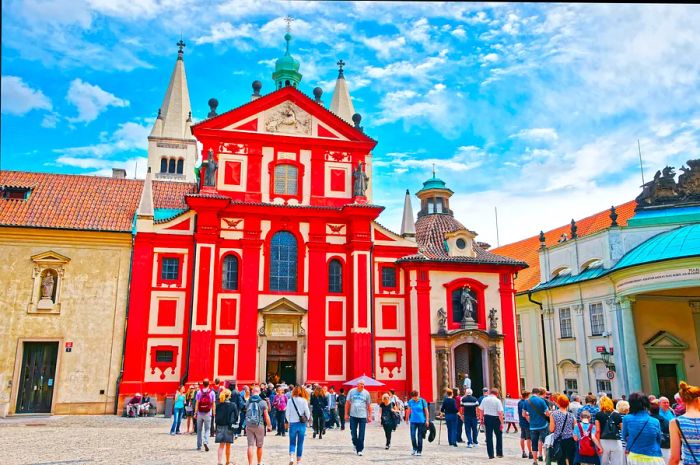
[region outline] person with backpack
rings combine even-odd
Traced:
[[[325,423],[324,412],[328,404],[328,402],[321,386],[316,386],[310,401],[313,421],[313,438],[317,438],[322,439],[325,429]]]
[[[208,443],[210,434],[210,430],[212,417],[215,413],[215,400],[213,390],[209,388],[209,379],[204,378],[202,387],[196,394],[195,412],[197,429],[197,450],[201,450],[203,444],[205,451],[209,451]]]
[[[233,427],[238,420],[238,406],[230,401],[231,395],[231,390],[223,388],[220,393],[219,402],[216,408],[215,421],[217,428],[217,432],[214,441],[220,445],[217,451],[218,465],[222,465],[222,457],[225,451],[226,461],[226,465],[230,465],[230,459],[231,445],[234,441]]]
[[[389,394],[382,394],[382,400],[379,405],[381,412],[380,423],[384,430],[386,441],[385,449],[389,449],[391,444],[391,436],[396,427],[396,417],[395,415],[399,413],[398,408],[391,400]]]
[[[665,465],[660,448],[661,434],[659,421],[650,416],[648,412],[650,404],[648,396],[640,392],[629,395],[629,414],[623,416],[622,438],[626,443],[627,465]]]
[[[613,403],[611,399],[607,397],[601,400],[600,406],[600,410],[595,417],[595,429],[597,438],[604,451],[601,455],[601,465],[613,465],[622,464],[624,460],[624,449],[620,437],[622,421],[622,417],[618,412],[613,409]]]
[[[410,433],[413,450],[411,455],[422,456],[423,441],[426,431],[429,425],[429,414],[427,402],[419,396],[418,390],[414,390],[409,393],[411,397],[406,404],[405,414],[406,422],[410,424]]]
[[[286,408],[286,419],[289,424],[289,455],[290,453],[289,465],[300,464],[302,460],[303,446],[308,419],[311,415],[305,389],[300,386],[296,386],[293,391]]]
[[[553,398],[559,408],[551,413],[549,419],[549,430],[553,435],[553,442],[549,452],[552,456],[552,462],[556,459],[557,465],[573,465],[576,452],[576,444],[573,438],[576,421],[574,415],[568,412],[569,401],[568,397],[562,394]]]
[[[250,397],[246,405],[245,421],[246,427],[246,434],[248,447],[247,452],[248,461],[249,465],[253,465],[253,448],[257,447],[257,464],[262,465],[263,446],[266,426],[268,433],[272,431],[271,424],[268,412],[268,404],[260,395],[261,390],[259,386],[254,386]]]
[[[277,393],[274,397],[271,407],[276,418],[276,423],[277,431],[276,436],[285,436],[285,413],[287,406],[288,400],[286,396],[284,395],[284,391],[282,387],[277,387]]]
[[[574,439],[577,443],[577,448],[574,460],[575,465],[583,464],[600,465],[600,456],[604,451],[598,439],[595,423],[591,423],[591,416],[590,412],[585,411],[581,413],[581,421],[577,423],[574,429]]]
[[[545,453],[542,444],[549,432],[549,424],[550,424],[548,407],[546,402],[542,397],[546,391],[542,388],[532,388],[532,395],[527,399],[527,403],[523,412],[530,425],[530,433],[533,458],[533,465],[538,465],[538,457],[544,457]]]

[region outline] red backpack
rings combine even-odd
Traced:
[[[200,397],[198,407],[198,412],[207,413],[211,411],[212,405],[211,395],[212,391],[207,389],[206,393],[203,388],[200,392]]]
[[[579,455],[587,457],[592,457],[596,455],[596,450],[590,434],[593,427],[589,424],[588,432],[584,434],[583,428],[580,422],[578,425],[580,437],[578,444]]]

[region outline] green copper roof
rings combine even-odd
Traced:
[[[634,216],[628,220],[628,226],[660,225],[663,224],[679,224],[696,222],[700,222],[700,206],[689,206],[685,207],[662,208],[651,210],[643,210],[636,212]]]
[[[275,70],[272,76],[275,81],[277,90],[278,89],[287,85],[292,85],[296,87],[301,80],[302,76],[299,72],[300,64],[298,60],[291,56],[289,49],[290,42],[292,38],[291,33],[286,33],[284,37],[286,42],[286,51],[284,55],[275,62]]]
[[[700,256],[700,223],[696,223],[687,225],[661,233],[649,239],[630,251],[613,267],[611,271],[638,265],[661,261],[696,256]]]
[[[428,190],[433,189],[443,189],[452,192],[451,190],[446,187],[446,183],[442,180],[434,176],[423,183],[423,187],[418,193]]]
[[[598,278],[608,271],[601,266],[596,266],[598,267],[589,268],[576,275],[566,274],[557,276],[549,281],[548,282],[539,284],[532,289],[532,291],[538,291],[550,288],[562,286],[570,284],[582,282]]]

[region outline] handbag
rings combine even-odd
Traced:
[[[290,398],[290,400],[299,418],[299,421],[302,423],[307,423],[308,421],[308,419],[306,415],[301,415],[299,412],[295,402],[294,398]]]
[[[690,452],[694,462],[696,465],[699,463],[693,451],[688,442],[682,429],[681,428],[680,424],[677,420],[676,422],[683,441],[684,442],[686,447]]]

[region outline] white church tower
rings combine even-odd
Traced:
[[[181,39],[177,45],[179,49],[178,56],[163,102],[152,130],[148,138],[148,166],[155,179],[188,182],[196,182],[194,170],[197,151],[196,141],[190,130],[192,122],[191,108],[183,57],[185,44]]]

